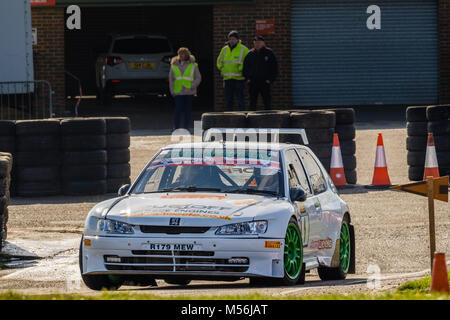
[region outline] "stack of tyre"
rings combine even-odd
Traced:
[[[130,136],[131,126],[129,118],[125,117],[113,117],[109,118],[105,118],[106,124],[106,138],[107,160],[107,193],[115,193],[123,185],[131,183],[130,178],[131,173],[130,160]]]
[[[262,111],[254,111],[247,113],[247,128],[289,128],[290,124],[290,114],[288,111],[270,110],[266,110]],[[281,135],[278,138],[280,142],[286,142],[291,137],[288,135],[285,136]],[[268,132],[267,142],[275,141],[276,137],[272,137]]]
[[[10,190],[9,192],[11,178],[10,177],[11,172],[12,168],[12,157],[10,153],[0,152],[0,252],[2,248],[7,236],[8,209],[10,198]]]
[[[244,112],[210,112],[208,113],[203,113],[201,119],[202,125],[202,129],[205,130],[212,128],[246,128],[247,124],[246,113]]]
[[[60,151],[60,124],[59,120],[53,119],[47,120],[22,120],[16,122],[16,162],[14,178],[15,180],[15,194],[19,196],[29,197],[38,196],[49,196],[59,194],[61,189],[60,182],[60,168],[61,162]]]
[[[5,120],[0,120],[0,152],[7,153],[11,154],[14,158],[15,154],[16,132],[15,121]],[[11,194],[14,195],[14,191],[15,179],[12,179],[10,189]],[[14,175],[14,169],[11,173],[12,178]]]
[[[449,118],[450,110],[450,106],[442,105],[434,106],[416,106],[408,107],[406,112],[407,124],[407,135],[406,146],[408,151],[407,156],[407,162],[409,166],[408,173],[409,179],[413,181],[418,181],[423,180],[428,133],[433,133],[440,175],[442,176],[450,174],[450,122]]]
[[[356,117],[355,112],[353,108],[336,108],[329,111],[333,110],[336,116],[336,120],[335,133],[338,134],[343,162],[346,180],[348,184],[356,184],[357,180],[357,174],[356,169],[357,165],[356,156],[356,144],[355,140],[356,134],[356,129],[355,125]]]
[[[93,118],[78,118],[76,119],[65,119],[61,121],[62,152],[63,158],[61,173],[62,179],[62,190],[65,195],[82,195],[105,194],[107,191],[107,162],[106,139],[106,123],[105,119]]]

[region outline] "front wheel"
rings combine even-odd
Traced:
[[[333,268],[320,266],[318,269],[319,278],[324,281],[329,280],[341,280],[345,279],[350,267],[351,261],[351,238],[350,227],[349,222],[347,216],[343,220],[340,233],[339,251],[340,263],[338,267]]]

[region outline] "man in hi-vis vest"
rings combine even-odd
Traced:
[[[175,111],[173,129],[176,129],[180,128],[181,114],[185,114],[184,119],[183,128],[188,129],[191,127],[191,118],[192,100],[201,81],[201,75],[197,64],[194,57],[191,53],[188,48],[183,47],[178,50],[178,55],[171,59],[171,69],[169,75],[169,85],[170,91],[175,101]]]
[[[231,31],[228,35],[228,40],[227,45],[223,47],[217,59],[217,66],[221,73],[224,79],[224,91],[226,103],[226,111],[233,111],[233,106],[234,96],[237,95],[239,110],[245,110],[244,93],[244,89],[245,79],[242,73],[244,60],[249,51],[247,47],[243,45],[239,39],[239,35],[237,31]]]

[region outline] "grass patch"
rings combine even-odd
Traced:
[[[431,278],[432,277],[428,276],[427,277],[414,281],[407,282],[400,286],[398,289],[399,292],[406,292],[410,291],[422,293],[428,293],[431,285]],[[450,279],[450,271],[448,274],[448,278]],[[449,283],[450,285],[450,280]]]

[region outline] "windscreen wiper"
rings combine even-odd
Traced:
[[[232,189],[223,191],[223,192],[228,193],[236,193],[255,194],[266,194],[274,196],[279,197],[279,196],[278,192],[274,191],[266,190],[260,190],[249,188],[241,188],[237,189]]]
[[[172,188],[167,188],[157,191],[160,192],[170,192],[185,191],[189,192],[206,191],[222,192],[223,191],[219,188],[208,188],[192,186],[182,186],[178,187]]]

